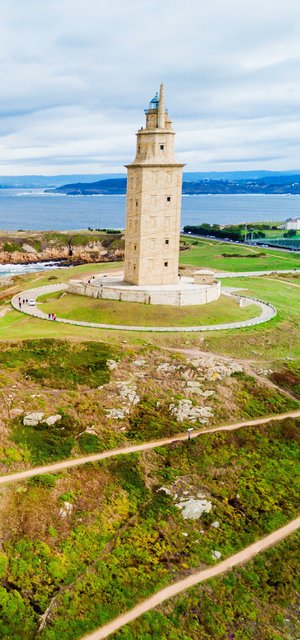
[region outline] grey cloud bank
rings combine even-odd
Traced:
[[[177,153],[190,171],[253,169],[287,170],[299,168],[300,130],[299,108],[300,102],[299,70],[300,52],[300,5],[298,0],[252,0],[210,0],[209,4],[201,0],[153,0],[147,3],[129,0],[125,3],[120,0],[43,0],[3,0],[1,4],[0,59],[2,82],[0,120],[0,161],[2,175],[45,173],[83,173],[120,172],[124,163],[132,159],[134,150],[133,134],[143,122],[143,110],[163,79],[166,85],[167,100],[177,133]]]

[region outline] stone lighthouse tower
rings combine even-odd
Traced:
[[[160,92],[151,101],[146,112],[146,126],[138,130],[137,137],[136,157],[133,162],[128,166],[125,247],[125,266],[124,281],[136,285],[173,285],[178,283],[178,268],[182,175],[183,164],[177,162],[174,153],[174,131],[164,103],[164,87],[161,83]]]

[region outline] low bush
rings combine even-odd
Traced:
[[[21,445],[29,450],[32,463],[35,465],[70,457],[72,449],[75,444],[75,437],[81,428],[75,420],[67,415],[63,415],[61,419],[54,424],[50,426],[43,422],[35,426],[24,426],[20,420],[14,425],[12,432],[12,438],[16,444]]]
[[[109,381],[109,372],[106,363],[111,354],[110,346],[100,342],[94,342],[74,343],[60,340],[45,339],[41,340],[30,340],[19,343],[1,345],[1,366],[5,368],[19,369],[24,376],[42,385],[54,388],[63,388],[72,389],[81,385],[94,388],[104,384]]]

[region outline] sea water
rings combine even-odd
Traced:
[[[95,228],[125,228],[126,195],[69,196],[58,194],[46,194],[40,189],[27,190],[23,189],[0,189],[0,229],[9,231],[26,230],[69,230]],[[290,217],[300,216],[300,196],[295,195],[252,195],[199,195],[182,197],[182,212],[181,223],[182,227],[187,224],[195,225],[205,222],[212,224],[237,224],[246,222],[265,221],[280,221]],[[25,265],[0,265],[0,276],[13,275],[49,269],[60,265],[55,262],[40,262],[35,264]]]
[[[0,278],[5,276],[15,276],[24,274],[28,273],[32,273],[46,270],[59,268],[64,268],[61,262],[55,261],[39,261],[39,262],[27,264],[0,264]]]
[[[125,228],[125,213],[126,195],[71,196],[56,194],[46,194],[40,189],[27,190],[7,189],[0,189],[0,230],[63,230],[95,228]],[[251,195],[199,195],[182,197],[182,214],[181,221],[182,227],[187,224],[195,225],[205,222],[212,224],[234,224],[267,220],[280,221],[290,217],[300,216],[300,195]]]

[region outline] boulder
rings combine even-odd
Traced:
[[[118,368],[118,362],[112,359],[108,359],[110,360],[107,360],[107,365],[109,370],[112,371]]]
[[[202,419],[208,419],[213,417],[212,407],[206,407],[194,406],[191,400],[187,399],[183,399],[179,401],[177,408],[174,404],[170,404],[169,407],[171,414],[175,415],[178,422],[183,422],[188,421],[194,423],[197,421],[202,422]]]
[[[25,242],[22,246],[23,251],[25,251],[27,253],[37,254],[38,253],[36,249],[32,246],[26,243]]]
[[[41,422],[42,422],[44,417],[44,413],[42,412],[34,412],[27,415],[23,418],[23,424],[26,426],[36,426]]]
[[[119,395],[125,400],[131,404],[133,405],[137,404],[140,400],[140,396],[137,393],[137,387],[134,385],[129,385],[129,384],[125,382],[123,383],[119,383],[117,386]]]
[[[203,499],[197,500],[193,498],[182,500],[178,503],[175,504],[176,507],[182,510],[182,515],[184,519],[197,519],[204,513],[209,513],[212,507],[212,503],[208,500]]]
[[[73,510],[73,504],[69,502],[65,501],[63,504],[65,505],[61,508],[60,509],[60,516],[63,518],[65,518],[71,514]]]
[[[147,364],[145,359],[143,358],[139,358],[132,362],[133,365],[139,367],[143,367],[147,365],[145,364]]]
[[[107,417],[111,419],[123,420],[126,416],[128,412],[126,409],[122,409],[114,408],[113,409],[107,410]]]
[[[45,421],[49,427],[50,426],[51,426],[60,420],[62,416],[60,414],[56,414],[48,417]]]

